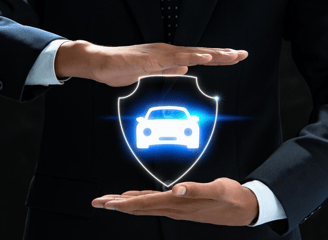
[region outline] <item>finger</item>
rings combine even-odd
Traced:
[[[173,195],[171,191],[166,191],[168,192],[162,192],[151,194],[136,196],[131,198],[123,199],[118,201],[114,200],[115,201],[109,201],[105,203],[104,207],[110,209],[114,208],[115,209],[121,211],[126,212],[134,210],[158,209],[165,207],[168,208],[174,204],[174,198],[178,199]]]
[[[226,60],[221,60],[223,55],[229,58],[230,56],[231,60],[225,62],[237,61],[241,61],[248,57],[248,52],[244,50],[236,50],[229,48],[216,48],[196,47],[179,47],[178,51],[181,51],[181,49],[186,50],[189,52],[197,53],[202,54],[210,54],[214,57],[213,58],[211,62],[221,62]]]
[[[213,57],[211,62],[210,63],[214,62],[215,63],[227,63],[236,61],[236,60],[238,57],[238,51],[232,50],[233,51],[226,52],[218,51],[212,54]]]
[[[103,208],[105,203],[109,201],[118,200],[120,200],[130,198],[134,196],[125,195],[127,196],[121,195],[104,195],[104,196],[94,199],[91,204],[92,204],[93,207],[99,208]]]
[[[243,60],[247,58],[248,54],[248,52],[244,50],[240,50],[226,49],[228,50],[224,51],[221,50],[212,54],[213,58],[211,62],[205,63],[205,65],[213,65],[211,64],[214,63],[218,63],[217,65],[231,65]],[[216,65],[217,64],[213,64],[214,65]]]
[[[237,51],[238,55],[237,58],[232,62],[228,62],[225,64],[219,64],[222,65],[232,65],[244,60],[248,57],[248,52],[244,50],[239,50]]]
[[[172,57],[172,59],[175,65],[182,66],[194,66],[200,64],[207,63],[205,62],[210,62],[212,59],[213,58],[211,54],[204,54],[194,53],[190,53],[178,52],[180,53],[175,53]]]
[[[204,47],[200,47],[178,46],[172,45],[174,48],[171,49],[177,52],[179,51],[182,52],[182,51],[191,53],[208,54],[213,54],[217,52],[231,52],[236,51],[236,50],[229,48],[216,48]]]
[[[238,61],[232,61],[234,62],[219,63],[215,62],[211,62],[203,64],[201,65],[208,66],[225,66],[234,65],[240,62]]]
[[[221,65],[222,66],[228,65],[232,65],[237,63],[247,58],[247,52],[242,50],[240,51],[233,50],[224,52],[221,51],[210,54],[212,55],[212,60],[209,62],[207,62],[200,65],[214,66],[217,65],[217,66]]]
[[[238,59],[237,57],[236,61],[241,61],[247,58],[248,56],[248,52],[244,50],[238,50]]]
[[[176,196],[188,198],[192,198],[211,199],[220,199],[223,193],[224,188],[220,181],[214,181],[216,182],[204,183],[188,182],[180,183],[176,185],[172,188],[172,193]]]
[[[120,198],[121,196],[121,198],[125,197],[129,197],[130,196],[126,196],[119,194],[107,194],[109,195],[105,195],[98,198],[96,199],[105,199]]]
[[[136,196],[150,194],[155,193],[159,193],[159,191],[149,190],[145,190],[141,191],[131,190],[133,191],[129,191],[122,193],[122,196]]]
[[[157,61],[157,67],[156,64],[149,64],[144,67],[145,71],[160,71],[166,69],[175,68],[181,66],[193,66],[198,64],[202,64],[208,62],[212,60],[212,56],[209,54],[188,53],[182,52],[178,52],[176,53],[170,53],[164,56],[161,56]]]
[[[217,65],[232,65],[246,58],[247,54],[246,50],[241,52],[233,50],[226,50],[224,51],[217,51],[210,54],[188,53],[183,52],[179,52],[174,54],[169,54],[165,56],[161,56],[161,58],[156,60],[149,60],[142,68],[143,72],[152,75],[161,74],[185,74],[188,70],[187,66],[206,65],[210,66]]]

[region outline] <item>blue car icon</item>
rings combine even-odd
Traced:
[[[136,129],[136,136],[137,148],[149,148],[150,145],[162,145],[166,144],[185,145],[187,146],[187,148],[195,149],[199,148],[199,135],[200,129],[198,123],[199,117],[195,116],[191,116],[186,108],[182,107],[172,106],[161,106],[157,107],[153,107],[148,110],[145,117],[138,117],[136,120],[139,122]]]

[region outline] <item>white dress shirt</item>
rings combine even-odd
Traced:
[[[52,41],[40,54],[37,59],[30,71],[27,77],[25,84],[28,85],[42,85],[46,86],[53,85],[63,85],[63,82],[69,80],[70,78],[65,79],[61,80],[57,79],[55,73],[54,64],[57,51],[61,45],[65,42],[71,40],[63,40],[61,39]],[[253,227],[261,225],[265,223],[281,219],[287,218],[284,210],[281,204],[274,194],[266,185],[261,182],[257,180],[254,180],[241,185],[250,189],[255,195],[258,201],[259,207],[259,214],[257,222],[253,225],[248,225],[249,227]]]
[[[62,85],[64,81],[71,79],[67,78],[62,80],[57,79],[55,72],[55,59],[57,51],[61,45],[66,42],[71,40],[59,39],[53,41],[41,52],[29,73],[26,80],[25,85],[42,85],[46,86],[51,85]]]

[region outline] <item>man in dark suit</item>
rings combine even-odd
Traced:
[[[27,202],[29,209],[25,239],[35,239],[78,238],[82,239],[112,237],[132,237],[158,239],[216,239],[221,237],[225,239],[300,239],[298,224],[327,198],[327,141],[327,70],[327,37],[328,25],[325,21],[327,5],[319,2],[307,1],[254,2],[240,1],[182,1],[175,36],[171,43],[164,34],[162,17],[161,10],[161,3],[154,1],[113,1],[95,2],[73,1],[61,2],[49,0],[35,4],[35,10],[40,17],[41,28],[49,32],[19,26],[7,19],[1,18],[0,28],[2,51],[1,67],[7,71],[1,71],[1,95],[21,101],[31,100],[50,88],[43,86],[26,86],[26,78],[32,83],[35,75],[32,68],[41,52],[50,42],[63,36],[69,39],[82,39],[99,45],[122,46],[145,43],[166,42],[179,46],[245,49],[251,54],[247,60],[233,66],[217,67],[195,66],[187,73],[201,78],[200,87],[206,92],[221,92],[225,99],[220,109],[221,114],[255,116],[255,120],[244,122],[223,122],[214,136],[217,146],[183,181],[207,183],[219,178],[227,189],[241,189],[240,183],[257,180],[268,186],[280,202],[287,218],[252,228],[245,226],[252,219],[251,214],[242,222],[234,222],[245,215],[248,211],[235,211],[233,221],[220,220],[230,216],[231,211],[224,215],[218,213],[215,221],[209,221],[201,215],[198,219],[180,218],[193,221],[178,221],[168,218],[125,215],[121,213],[92,208],[89,203],[95,198],[110,193],[119,193],[132,189],[150,189],[162,191],[162,186],[143,173],[136,170],[137,166],[123,155],[121,133],[116,122],[104,123],[95,117],[101,115],[116,115],[116,99],[135,88],[134,84],[123,88],[111,88],[97,82],[105,82],[114,87],[119,75],[109,76],[102,66],[120,66],[127,58],[120,58],[122,48],[115,48],[114,58],[111,52],[100,51],[100,47],[81,41],[67,42],[59,48],[56,58],[56,72],[58,77],[74,76],[62,86],[56,86],[46,93],[46,112],[41,157],[32,182]],[[300,136],[282,144],[279,114],[278,89],[278,65],[281,40],[283,36],[292,42],[294,58],[312,91],[314,106],[310,124],[301,131]],[[203,53],[211,53],[197,64],[204,64],[214,60],[214,65],[222,65],[223,55],[232,64],[246,57],[243,52],[226,54],[203,48]],[[245,202],[254,203],[255,198],[245,189],[230,199],[242,203],[244,199],[253,199]],[[155,45],[157,52],[164,54],[178,50],[171,45]],[[151,51],[149,45],[130,48],[132,54]],[[191,197],[202,196],[211,199],[216,188],[212,184],[208,194],[197,192]],[[133,83],[139,73],[119,79],[125,85]],[[168,65],[164,66],[184,74],[187,68]],[[194,61],[178,58],[184,66],[196,65]],[[170,190],[166,194],[170,201],[178,201]],[[98,57],[86,62],[82,53]],[[90,66],[96,66],[97,71],[88,71]],[[118,210],[126,211],[125,206],[117,206]],[[191,192],[188,184],[186,196]],[[229,227],[224,225],[241,226],[245,227]],[[215,223],[206,224],[197,221]]]

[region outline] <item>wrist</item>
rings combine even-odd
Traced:
[[[75,41],[71,41],[63,43],[59,48],[56,55],[55,60],[55,73],[58,78],[65,77],[73,77],[88,78],[92,78],[92,76],[90,68],[90,64],[92,56],[93,48],[93,44],[86,41],[80,40]]]
[[[256,223],[258,219],[259,213],[259,206],[257,198],[253,191],[248,188],[244,187],[243,187],[246,193],[246,197],[244,202],[246,211],[249,216],[249,220],[247,224],[248,225],[252,225]]]

